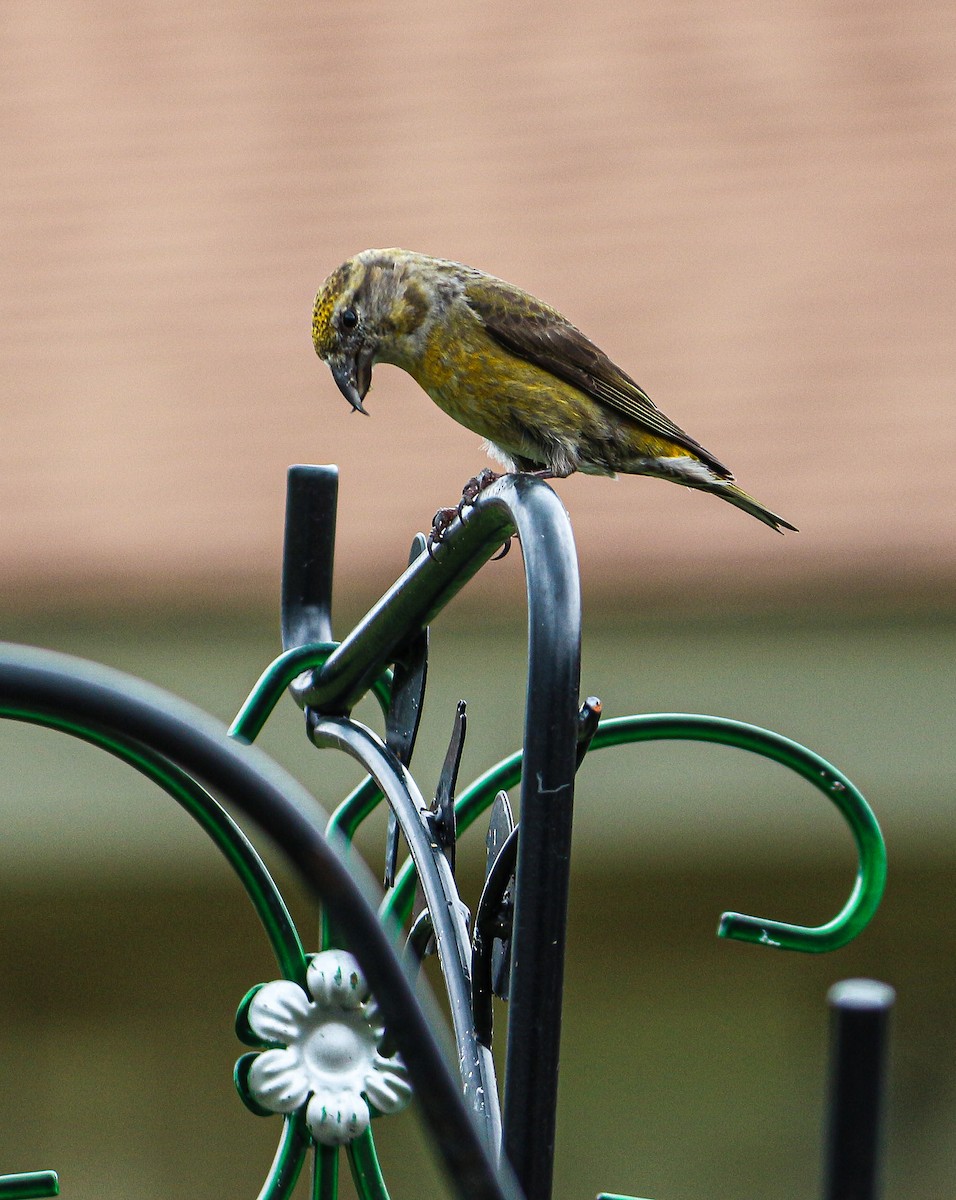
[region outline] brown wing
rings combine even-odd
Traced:
[[[733,479],[732,473],[708,451],[662,413],[639,386],[587,337],[555,310],[514,286],[485,275],[468,280],[465,290],[466,301],[485,326],[490,336],[511,353],[549,372],[595,399],[629,416],[650,432],[689,450],[723,477]]]

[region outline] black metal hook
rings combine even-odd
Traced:
[[[390,702],[386,718],[386,743],[404,767],[410,764],[422,714],[427,676],[429,637],[428,626],[410,638],[401,651],[396,653]],[[394,884],[399,842],[399,826],[393,811],[389,810],[385,852],[384,885],[390,889]],[[410,554],[410,563],[424,550],[424,537],[419,533],[413,541]]]
[[[437,841],[454,873],[456,858],[456,843],[457,833],[454,801],[455,791],[467,727],[466,702],[461,699],[457,705],[452,733],[436,789],[432,810],[432,827]]]
[[[423,628],[517,530],[520,537],[528,602],[529,656],[521,793],[521,824],[515,894],[514,951],[523,968],[512,977],[504,1099],[504,1149],[529,1200],[546,1200],[551,1193],[574,789],[577,750],[581,623],[580,586],[576,553],[568,514],[554,491],[541,479],[514,473],[491,483],[449,531],[437,560],[423,553],[320,666],[289,685],[298,702],[322,713],[347,714],[389,666],[412,633]]]
[[[515,866],[517,858],[519,829],[514,826],[503,840],[490,864],[475,916],[473,938],[472,965],[472,998],[476,1035],[481,1044],[490,1048],[492,1043],[493,1025],[492,994],[507,998],[508,986],[507,979],[510,967],[510,946],[513,929],[513,898]],[[502,800],[507,804],[507,793],[501,792],[495,802],[496,809]],[[496,964],[499,987],[495,986]],[[497,965],[495,959],[495,948],[499,950]]]
[[[427,822],[436,847],[444,856],[454,876],[456,862],[457,824],[454,797],[466,730],[466,703],[462,700],[458,702],[451,736],[432,804],[426,814]],[[426,905],[420,881],[416,889],[416,899],[413,911],[417,920],[425,909]],[[425,953],[431,953],[431,942],[425,941]]]

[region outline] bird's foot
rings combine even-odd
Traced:
[[[464,509],[474,505],[482,491],[502,477],[490,468],[485,468],[466,483],[462,492],[462,496],[457,509],[457,514],[461,517]],[[499,561],[507,555],[511,547],[512,539],[518,537],[517,532],[504,542],[501,551],[489,561]]]
[[[489,468],[485,468],[466,482],[462,491],[461,499],[457,507],[457,512],[460,518],[464,508],[473,506],[481,492],[499,479],[500,475]]]
[[[482,492],[501,476],[489,468],[485,468],[466,482],[458,506],[439,509],[434,516],[431,530],[427,539],[427,550],[430,557],[435,558],[435,550],[443,541],[455,519],[462,519],[465,509],[473,506]],[[498,561],[508,553],[512,539],[510,537],[492,561]]]
[[[500,478],[500,474],[489,468],[484,468],[467,482],[462,491],[462,497],[456,510],[460,518],[465,508],[473,506],[481,492]],[[500,552],[491,559],[491,561],[499,561],[505,557],[510,550],[512,538],[510,536],[504,543]]]
[[[456,519],[460,518],[460,510],[458,506],[440,508],[434,515],[432,526],[427,538],[426,547],[429,556],[434,560],[436,547],[442,543],[449,529]]]

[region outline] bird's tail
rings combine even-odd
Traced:
[[[753,516],[778,532],[785,530],[798,531],[796,527],[761,504],[731,481],[717,481],[704,488]]]
[[[785,530],[798,531],[796,527],[761,504],[737,485],[732,476],[718,474],[712,466],[682,450],[680,454],[664,455],[632,461],[627,468],[633,473],[652,475],[668,479],[690,488],[702,490],[716,495],[751,515],[778,532]]]

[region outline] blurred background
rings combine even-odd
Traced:
[[[580,548],[585,618],[583,692],[600,695],[607,713],[705,711],[763,724],[805,743],[843,769],[869,797],[887,834],[891,877],[881,913],[852,947],[817,959],[716,941],[723,908],[814,924],[831,918],[849,895],[856,862],[847,832],[819,795],[775,768],[720,747],[641,746],[602,752],[579,775],[556,1194],[781,1199],[818,1194],[828,985],[861,973],[897,987],[887,1193],[915,1200],[949,1194],[956,1166],[956,1041],[952,927],[956,921],[956,632],[952,401],[956,384],[956,17],[948,3],[678,3],[310,5],[12,1],[0,19],[0,406],[0,613],[5,637],[100,660],[155,682],[228,720],[278,648],[278,594],[286,466],[296,461],[340,464],[335,623],[340,637],[403,569],[410,540],[486,461],[478,437],[450,422],[396,369],[378,368],[366,420],[351,413],[309,344],[311,299],[325,275],[366,246],[400,245],[477,265],[546,298],[599,342],[676,421],[732,466],[743,486],[802,530],[783,538],[714,499],[648,479],[559,481]],[[103,755],[53,734],[11,725],[0,728],[0,964],[0,1172],[56,1167],[66,1196],[256,1195],[279,1130],[246,1114],[232,1090],[233,1011],[247,988],[276,971],[237,884],[183,813]],[[417,779],[433,788],[459,695],[469,700],[468,780],[515,748],[523,709],[524,603],[520,553],[487,567],[437,622]],[[290,701],[266,728],[261,744],[331,808],[357,779],[346,763],[316,759]],[[443,1192],[412,1116],[381,1124],[382,1157],[395,1197]],[[463,894],[476,902],[481,835],[465,851]],[[378,872],[384,824],[366,842]],[[294,898],[306,936],[316,914]]]

